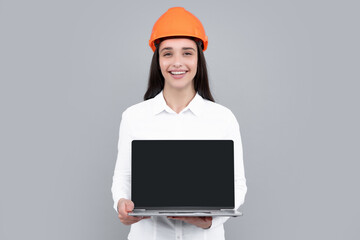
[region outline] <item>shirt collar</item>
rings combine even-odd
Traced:
[[[162,89],[161,92],[157,94],[154,98],[153,113],[155,115],[165,110],[170,113],[175,113],[175,111],[170,108],[166,103],[163,93]],[[182,111],[182,112],[188,110],[186,109],[190,109],[196,116],[200,116],[201,114],[204,101],[204,99],[196,92],[195,96],[190,102]]]

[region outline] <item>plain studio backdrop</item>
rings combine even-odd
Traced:
[[[240,125],[248,190],[245,203],[241,208],[245,216],[228,220],[225,225],[227,240],[266,240],[339,239],[354,240],[360,239],[359,146],[360,59],[359,2],[354,0],[250,1],[156,1],[74,0],[50,1],[0,0],[0,147],[0,195],[0,240],[28,239],[45,240],[79,239],[94,240],[105,239],[110,240],[125,239],[130,228],[121,224],[114,209],[110,188],[116,159],[119,126],[122,112],[131,105],[143,101],[152,54],[148,42],[153,24],[170,7],[181,6],[193,13],[202,21],[209,39],[209,46],[205,52],[210,78],[210,84],[215,100],[233,111]]]

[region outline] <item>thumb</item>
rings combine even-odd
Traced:
[[[125,210],[128,212],[132,211],[134,208],[134,203],[131,201],[126,201],[125,204]]]

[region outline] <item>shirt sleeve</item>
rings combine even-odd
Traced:
[[[242,142],[240,132],[240,128],[237,120],[233,113],[230,110],[229,121],[229,125],[228,123],[229,129],[228,134],[226,139],[230,139],[234,141],[234,163],[235,197],[235,209],[237,209],[244,203],[247,190],[245,175],[244,170],[243,155]],[[220,225],[226,222],[230,217],[221,217],[215,216],[212,221],[212,225],[211,225],[210,229],[215,228]]]
[[[116,161],[111,190],[114,203],[113,208],[118,212],[117,206],[118,202],[121,198],[129,199],[131,198],[130,194],[131,188],[130,190],[131,170],[131,142],[132,138],[131,134],[130,121],[126,109],[122,114],[122,118],[120,124],[119,131],[118,148],[117,159]]]

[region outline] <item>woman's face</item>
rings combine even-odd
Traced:
[[[196,74],[197,68],[198,57],[197,56],[197,45],[193,40],[185,38],[174,38],[172,39],[168,39],[161,42],[159,48],[159,63],[161,70],[162,74],[165,79],[165,84],[164,88],[174,88],[180,90],[193,88],[193,80]]]

